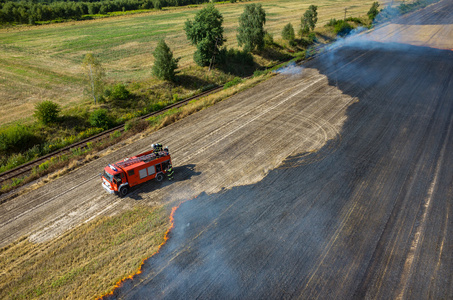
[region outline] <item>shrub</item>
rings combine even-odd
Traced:
[[[268,47],[274,45],[274,41],[273,36],[272,34],[266,31],[264,35],[264,43],[265,47]]]
[[[232,49],[227,50],[226,48],[222,48],[219,54],[218,59],[219,63],[221,64],[225,64],[232,65],[230,64],[248,65],[250,66],[254,64],[253,57],[250,53],[244,50],[240,50],[231,48]]]
[[[43,101],[35,105],[35,110],[34,115],[38,120],[41,123],[46,125],[52,123],[57,123],[59,119],[58,115],[59,115],[60,110],[59,105],[51,101]]]
[[[267,73],[269,71],[265,70],[255,70],[253,74],[253,77],[258,77]]]
[[[110,139],[112,139],[112,140],[120,137],[122,133],[121,132],[120,130],[115,130],[114,132],[110,134]]]
[[[24,181],[24,178],[12,178],[12,182],[11,185],[12,187],[16,186],[20,184]]]
[[[99,109],[97,110],[96,110],[90,115],[89,120],[90,124],[94,127],[106,129],[110,128],[112,125],[112,121],[107,112],[107,110],[103,109]]]
[[[228,82],[224,85],[224,89],[226,89],[230,87],[238,84],[242,82],[242,79],[239,77],[235,77],[234,79]]]
[[[349,17],[345,20],[348,21],[350,21],[356,23],[360,25],[365,25],[364,21],[362,19],[355,17]]]
[[[28,161],[27,160],[26,157],[21,153],[17,153],[19,154],[14,154],[10,156],[4,165],[6,166],[5,170],[10,169],[12,169],[23,164]]]
[[[125,131],[130,131],[134,133],[140,132],[146,129],[149,123],[145,120],[137,119],[139,118],[135,118],[130,120],[125,123]]]
[[[306,48],[312,45],[313,44],[313,40],[310,39],[310,37],[302,37],[298,42],[299,45],[305,48]]]
[[[316,34],[314,32],[310,32],[312,33],[309,33],[308,38],[308,40],[312,43],[316,41]]]
[[[30,127],[23,126],[19,124],[16,124],[5,129],[0,132],[0,152],[6,154],[17,153],[32,147],[40,142],[40,138],[35,135]]]
[[[48,161],[46,161],[44,162],[38,166],[38,169],[41,171],[43,171],[49,168],[50,162]]]
[[[118,84],[114,86],[112,91],[110,93],[110,97],[114,100],[126,100],[129,98],[130,94],[130,93],[125,86],[126,85],[120,84]]]
[[[201,93],[202,92],[210,90],[215,88],[218,86],[215,84],[211,84],[213,83],[209,84],[200,88]]]
[[[340,36],[345,36],[350,33],[350,31],[354,28],[348,22],[341,20],[339,20],[334,27],[334,33]]]
[[[324,26],[335,26],[337,24],[337,20],[335,18],[331,18],[327,24]]]
[[[162,109],[167,106],[167,104],[162,102],[156,102],[152,103],[149,107],[149,111],[153,112],[154,111],[158,111]]]

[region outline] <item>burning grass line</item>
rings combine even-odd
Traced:
[[[184,201],[183,201],[176,206],[173,207],[171,211],[169,219],[170,219],[170,225],[165,234],[163,242],[159,245],[157,251],[146,258],[142,260],[142,261],[138,269],[135,273],[123,278],[116,283],[111,292],[95,299],[98,299],[96,300],[101,299],[100,300],[109,298],[109,297],[114,295],[115,290],[119,288],[128,280],[132,280],[138,275],[142,273],[142,268],[144,264],[147,260],[160,252],[160,250],[166,243],[169,239],[169,235],[172,230],[173,230],[174,226],[174,215],[176,211],[180,206],[183,203],[187,201],[188,200]]]

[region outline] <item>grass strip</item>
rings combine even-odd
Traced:
[[[157,251],[159,246],[164,240],[165,233],[171,224],[165,207],[152,207],[142,206],[112,217],[101,217],[91,222],[82,224],[59,238],[48,242],[34,244],[24,238],[0,250],[0,295],[0,299],[33,298],[50,298],[54,299],[71,298],[80,298],[84,299],[97,297],[109,292],[118,281],[136,272],[143,260]]]

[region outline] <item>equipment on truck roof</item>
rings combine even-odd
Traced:
[[[163,180],[164,176],[171,165],[171,159],[168,147],[162,148],[162,144],[152,144],[153,150],[151,150],[130,158],[126,158],[113,164],[110,164],[104,168],[104,173],[101,174],[102,180],[102,185],[106,191],[124,196],[128,193],[130,188],[136,185],[143,183],[152,179],[159,181]],[[170,172],[174,172],[172,168]]]

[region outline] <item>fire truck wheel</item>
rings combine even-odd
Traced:
[[[127,186],[123,186],[120,190],[119,193],[121,197],[122,197],[126,196],[128,192],[128,188]]]
[[[164,176],[162,173],[160,173],[156,175],[156,180],[160,182],[161,181],[163,180]]]

